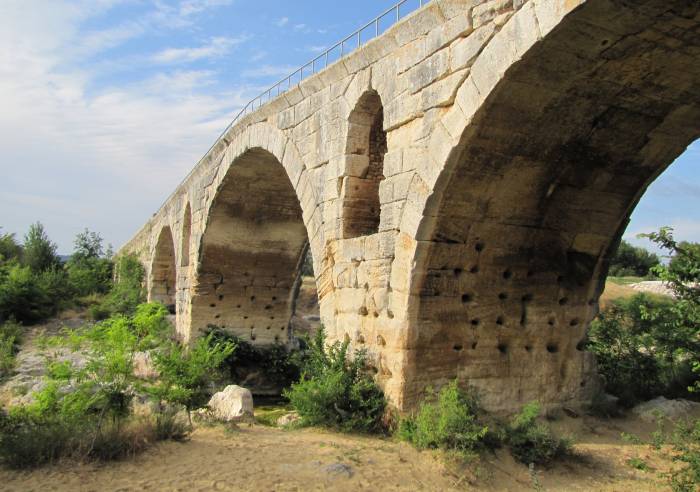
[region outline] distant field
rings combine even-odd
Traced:
[[[611,282],[620,285],[627,285],[635,283],[641,282],[648,279],[641,277],[613,277],[611,276],[607,278],[607,282]]]

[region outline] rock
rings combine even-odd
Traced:
[[[134,368],[134,375],[139,378],[146,379],[156,378],[160,375],[155,366],[150,352],[137,352],[134,356],[133,364]]]
[[[287,426],[297,422],[300,420],[300,416],[295,412],[291,412],[293,413],[286,414],[282,416],[277,420],[276,425],[282,427]]]
[[[700,407],[700,403],[693,402],[683,399],[678,399],[670,400],[662,396],[635,406],[631,411],[643,420],[650,422],[654,422],[659,416],[668,418],[673,420],[685,417],[691,412]]]
[[[572,418],[579,418],[579,414],[574,409],[567,407],[563,407],[562,409],[564,413],[568,416]]]
[[[235,385],[229,385],[224,390],[213,395],[208,404],[215,418],[220,421],[229,422],[242,420],[246,418],[252,418],[254,408],[252,394],[248,389]]]
[[[629,285],[634,291],[652,293],[654,294],[672,297],[675,297],[675,294],[668,283],[661,281],[643,281]]]
[[[324,470],[325,472],[335,478],[345,475],[347,478],[351,478],[354,473],[351,466],[344,463],[334,463],[325,467]]]

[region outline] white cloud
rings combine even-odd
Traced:
[[[302,23],[294,25],[293,29],[296,31],[304,30],[307,26],[306,24]]]
[[[298,66],[288,65],[263,65],[253,69],[244,70],[242,73],[242,77],[255,78],[276,76],[280,77],[288,75],[297,70]]]
[[[287,17],[283,17],[277,20],[276,20],[274,24],[278,27],[282,27],[286,26],[289,22],[290,19]]]
[[[199,47],[177,48],[168,48],[154,55],[153,60],[158,63],[187,63],[204,59],[208,59],[220,57],[229,53],[233,47],[241,44],[250,38],[247,36],[233,37],[213,37],[206,43]]]
[[[185,0],[180,3],[180,14],[183,16],[190,16],[206,10],[212,8],[231,5],[234,0]]]

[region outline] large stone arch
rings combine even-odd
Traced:
[[[176,302],[177,282],[177,274],[175,245],[169,224],[161,227],[154,245],[149,277],[148,288],[148,300],[152,302],[161,302],[174,314]]]
[[[300,269],[309,246],[316,266],[319,256],[315,244],[321,241],[316,196],[294,145],[278,131],[265,124],[251,126],[235,138],[225,152],[211,187],[211,194],[205,209],[205,225],[198,244],[197,262],[191,295],[190,325],[186,339],[195,336],[210,324],[221,326],[240,337],[257,344],[284,343],[288,341],[290,320],[293,314]]]
[[[696,63],[700,52],[700,4],[687,0],[653,0],[642,3],[605,0],[580,1],[531,1],[521,8],[483,50],[457,94],[456,102],[432,133],[429,151],[430,160],[415,176],[409,198],[415,214],[404,214],[402,234],[415,238],[412,248],[397,249],[397,261],[414,265],[407,302],[410,325],[406,343],[406,384],[398,402],[404,406],[416,401],[425,387],[455,379],[480,389],[485,406],[495,410],[511,410],[534,398],[546,404],[577,403],[586,397],[590,358],[581,349],[589,321],[595,316],[610,252],[624,231],[629,215],[646,188],[700,133],[700,69]]]

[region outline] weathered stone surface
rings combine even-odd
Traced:
[[[417,403],[428,386],[437,387],[455,378],[481,392],[483,405],[492,410],[511,412],[530,400],[574,409],[592,393],[593,360],[583,349],[587,326],[595,315],[611,247],[619,237],[640,193],[700,134],[699,4],[677,0],[614,2],[607,0],[434,0],[371,43],[303,82],[258,111],[239,120],[121,252],[135,252],[146,267],[149,298],[173,306],[180,338],[188,342],[213,323],[254,344],[289,343],[298,275],[307,244],[312,254],[322,319],[331,341],[347,339],[369,353],[381,384],[396,407],[406,411]]]
[[[700,403],[690,401],[683,399],[669,399],[662,396],[635,406],[631,411],[642,419],[649,422],[655,422],[660,418],[666,418],[676,420],[688,417],[692,412],[700,407]]]
[[[236,385],[229,385],[223,391],[215,393],[211,398],[207,405],[216,419],[225,422],[231,422],[253,417],[254,410],[252,393],[247,389]]]
[[[135,352],[133,361],[134,367],[134,375],[139,378],[147,379],[159,377],[159,373],[154,364],[151,352]]]

